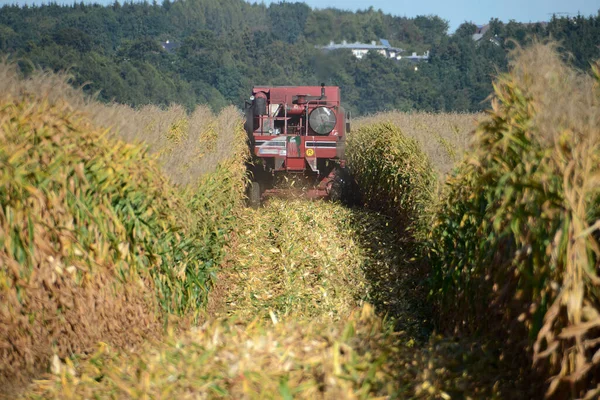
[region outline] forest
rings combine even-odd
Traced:
[[[552,17],[550,21],[531,24],[494,20],[477,22],[491,25],[481,40],[476,41],[471,37],[478,27],[466,22],[450,34],[448,22],[438,16],[430,15],[411,18],[390,15],[372,8],[354,12],[331,9],[312,9],[304,3],[255,4],[239,0],[205,0],[173,1],[165,0],[161,2],[115,2],[111,5],[86,4],[29,6],[6,5],[0,8],[0,55],[17,63],[24,77],[39,68],[51,71],[68,71],[73,85],[105,102],[115,102],[137,107],[148,104],[162,105],[181,104],[190,110],[198,104],[206,104],[217,111],[232,103],[241,108],[253,85],[317,85],[322,83],[341,86],[345,106],[357,116],[388,110],[414,111],[473,112],[486,109],[494,76],[508,68],[508,52],[518,46],[537,40],[554,39],[560,43],[562,54],[570,65],[587,71],[591,61],[600,58],[600,16]],[[405,60],[393,60],[372,52],[362,59],[355,58],[348,49],[325,52],[316,47],[331,42],[372,42],[382,38],[409,53],[430,51],[430,60],[417,65]],[[168,51],[160,44],[169,41]]]

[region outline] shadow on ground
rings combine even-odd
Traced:
[[[398,230],[393,226],[393,221],[384,215],[362,209],[356,209],[353,213],[352,225],[356,233],[355,237],[368,257],[363,269],[371,286],[369,302],[375,306],[379,313],[385,315],[394,325],[396,331],[403,332],[417,340],[422,341],[427,339],[433,331],[432,318],[432,309],[427,301],[427,296],[425,280],[427,279],[427,267],[418,254],[418,247],[411,238],[398,234]]]
[[[401,338],[402,346],[410,348],[401,351],[397,362],[398,380],[411,387],[407,392],[418,398],[451,398],[534,399],[543,398],[543,390],[540,384],[534,384],[530,366],[525,363],[522,355],[504,354],[502,343],[492,338],[464,337],[460,338],[443,336],[435,333],[434,321],[440,316],[434,316],[434,310],[428,298],[428,266],[419,252],[418,244],[411,237],[401,234],[401,229],[393,224],[393,220],[381,214],[356,207],[352,214],[352,226],[356,233],[355,238],[367,256],[363,269],[370,286],[368,301],[374,305],[378,313],[387,319]]]

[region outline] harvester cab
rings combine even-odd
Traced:
[[[252,206],[258,206],[262,197],[280,194],[283,189],[277,185],[282,177],[286,180],[302,178],[304,182],[310,182],[305,194],[312,198],[324,197],[337,198],[335,181],[344,173],[345,134],[350,130],[350,115],[346,114],[340,102],[340,88],[322,85],[320,86],[260,87],[254,87],[249,101],[246,102],[246,118],[245,127],[248,134],[251,153],[254,157],[251,167],[253,180],[249,189],[249,201]]]

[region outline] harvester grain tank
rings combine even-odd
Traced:
[[[306,194],[309,198],[324,197],[336,198],[342,195],[336,187],[344,173],[345,134],[350,130],[350,118],[341,105],[340,90],[337,86],[319,86],[254,87],[250,99],[246,104],[246,121],[245,125],[254,159],[251,168],[253,179],[249,188],[249,201],[252,206],[259,206],[261,197],[276,194],[281,191],[277,186],[278,178],[303,177],[305,181],[312,182]]]

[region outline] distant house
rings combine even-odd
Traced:
[[[161,42],[161,47],[165,50],[170,53],[174,51],[175,49],[179,47],[179,44],[177,43],[172,42],[169,40],[164,41],[166,42]]]
[[[337,44],[332,41],[328,46],[316,46],[324,51],[329,51],[343,49],[349,49],[356,58],[361,59],[370,51],[374,51],[388,58],[397,59],[401,59],[400,55],[404,50],[400,48],[396,48],[391,46],[388,40],[380,39],[380,44],[373,40],[370,44],[357,42],[353,43],[348,43],[347,41]]]
[[[398,59],[408,60],[414,62],[420,62],[425,61],[426,63],[429,59],[429,51],[426,51],[423,55],[419,55],[418,56],[416,52],[411,53],[413,54],[409,56],[404,56]]]
[[[481,41],[487,32],[488,33],[490,29],[490,25],[477,25],[477,30],[476,28],[475,32],[472,37],[475,42],[481,42]],[[504,41],[500,36],[496,35],[492,36],[491,35],[489,39],[488,39],[490,43],[497,45],[495,46],[500,46]]]
[[[483,38],[485,34],[489,31],[490,27],[489,23],[488,25],[477,25],[476,32],[472,35],[472,39],[477,42],[480,42]],[[489,41],[493,44],[497,46],[500,46],[503,41],[504,40],[497,35],[494,35],[489,38]]]
[[[489,24],[485,25],[477,25],[476,31],[475,32],[472,36],[472,37],[474,41],[478,41],[482,39],[484,35],[488,32],[490,28]]]

